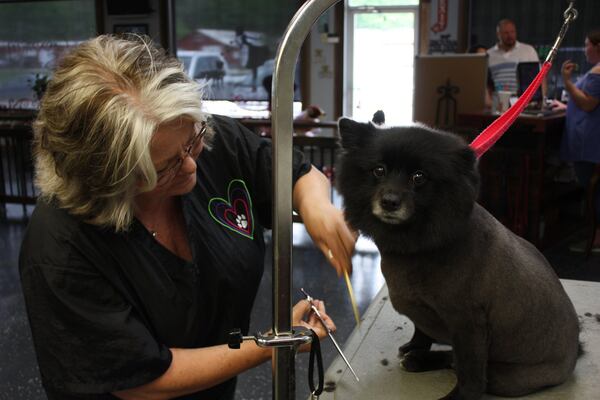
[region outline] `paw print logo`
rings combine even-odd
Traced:
[[[243,214],[241,214],[236,217],[236,223],[238,227],[242,229],[246,229],[248,225],[248,222],[246,216]]]

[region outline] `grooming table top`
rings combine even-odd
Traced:
[[[397,355],[399,346],[412,338],[414,327],[411,321],[394,311],[388,296],[387,286],[385,284],[364,315],[360,328],[355,329],[345,345],[344,352],[360,379],[357,383],[339,355],[325,373],[325,390],[319,398],[328,400],[379,399],[433,400],[444,396],[455,386],[456,378],[452,370],[444,370],[420,373],[411,373],[404,370]],[[551,399],[559,400],[572,399],[585,400],[600,399],[600,283],[569,280],[560,280],[574,304],[581,321],[582,330],[581,339],[584,344],[585,353],[578,361],[574,375],[564,384],[521,398],[526,399]],[[500,397],[485,395],[484,399],[500,399]],[[332,345],[325,340],[323,346]]]

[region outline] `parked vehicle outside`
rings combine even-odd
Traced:
[[[212,81],[216,84],[223,83],[228,70],[229,69],[226,61],[221,54],[212,52],[179,50],[177,54],[178,59],[183,63],[185,71],[192,79],[206,81]]]

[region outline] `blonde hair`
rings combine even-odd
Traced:
[[[200,86],[185,75],[180,62],[154,46],[149,38],[136,35],[120,36],[103,35],[84,42],[63,58],[50,81],[41,103],[39,114],[34,124],[34,150],[36,173],[36,184],[43,199],[57,202],[60,207],[92,224],[111,227],[118,231],[125,231],[133,220],[134,196],[142,191],[151,190],[156,184],[156,171],[150,156],[150,142],[159,125],[180,118],[188,118],[197,121],[202,120]]]

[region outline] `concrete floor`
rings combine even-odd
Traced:
[[[21,218],[14,218],[9,211],[9,220],[0,220],[0,400],[46,400],[42,389],[23,303],[17,269],[18,250],[26,224]],[[328,313],[335,319],[338,330],[335,335],[342,348],[356,325],[343,279],[338,279],[333,269],[329,267],[321,253],[313,247],[303,228],[300,224],[294,228],[294,246],[293,255],[295,288],[304,287],[311,295],[326,300]],[[378,254],[370,242],[361,241],[353,261],[354,269],[352,280],[361,316],[384,284],[380,271]],[[570,253],[566,245],[580,237],[571,237],[544,252],[562,278],[595,281],[600,282],[600,255],[595,254],[586,260],[581,254]],[[271,365],[265,364],[241,375],[236,393],[236,399],[258,400],[271,398]],[[251,332],[268,328],[271,324],[271,264],[268,260],[253,314]],[[296,398],[303,399],[308,397],[307,372],[308,356],[304,354],[298,356],[296,371],[297,381]],[[331,343],[325,341],[322,346],[325,368],[331,365],[337,355]],[[296,299],[302,298],[298,291]]]

